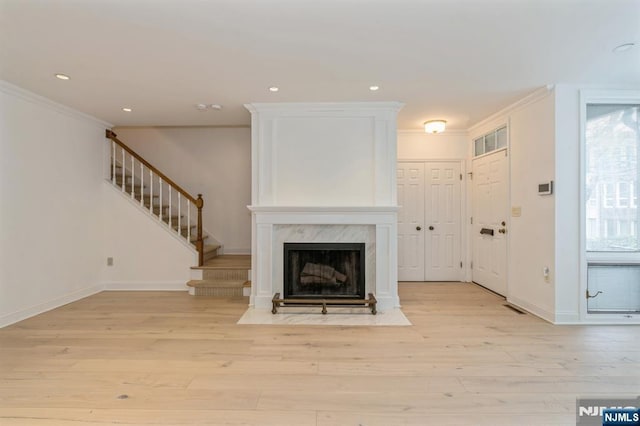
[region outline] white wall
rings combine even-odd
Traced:
[[[190,267],[197,264],[197,253],[195,249],[179,239],[168,231],[166,224],[160,223],[156,217],[140,207],[138,203],[125,196],[108,182],[103,182],[104,196],[104,211],[108,212],[104,221],[104,233],[103,258],[113,257],[113,266],[106,266],[106,262],[102,263],[102,276],[106,290],[187,290],[186,283],[190,278]]]
[[[468,135],[466,131],[446,131],[440,134],[428,134],[422,131],[401,131],[398,132],[398,160],[466,160],[469,156],[469,152]]]
[[[252,206],[361,206],[396,206],[397,114],[402,104],[394,102],[363,102],[359,103],[260,103],[244,105],[252,112]]]
[[[194,127],[192,128],[116,128],[117,137],[186,190],[194,195],[201,192],[204,198],[203,225],[206,231],[224,246],[224,253],[249,253],[251,245],[251,216],[246,207],[251,201],[251,137],[249,128],[228,128]]]
[[[556,236],[555,215],[557,194],[544,196],[537,195],[537,185],[555,179],[555,101],[553,91],[545,96],[511,113],[509,119],[511,179],[510,188],[511,206],[521,207],[521,217],[510,217],[509,236],[508,279],[508,300],[550,321],[555,321],[555,250]],[[544,280],[543,267],[548,267],[550,271],[549,280]]]
[[[0,327],[100,291],[101,269],[104,262],[102,243],[103,234],[102,173],[104,130],[109,125],[78,113],[4,82],[0,83]]]
[[[508,239],[508,250],[507,277],[508,281],[507,300],[551,322],[555,321],[556,251],[555,245],[557,237],[555,224],[557,195],[541,196],[537,195],[537,184],[555,179],[556,164],[555,151],[555,94],[544,87],[469,129],[469,153],[474,139],[507,124],[509,131],[510,186],[509,197],[510,207],[521,207],[521,216],[513,217],[510,211],[507,225]],[[544,266],[549,267],[550,272],[548,282],[543,275]]]

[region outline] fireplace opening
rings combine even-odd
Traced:
[[[365,297],[365,243],[284,243],[284,298],[348,298],[361,299]]]

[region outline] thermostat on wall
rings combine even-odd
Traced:
[[[549,181],[544,183],[538,184],[538,195],[549,195],[553,193],[553,181]]]

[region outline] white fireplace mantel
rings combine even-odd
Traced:
[[[262,207],[248,206],[254,217],[255,231],[252,251],[257,254],[253,267],[251,305],[257,308],[271,308],[271,301],[275,293],[283,293],[283,260],[284,242],[359,242],[367,244],[367,268],[373,269],[367,271],[366,291],[375,294],[380,311],[400,307],[397,291],[397,207],[377,207],[373,208],[351,207]],[[363,230],[363,226],[371,227],[371,235]],[[287,226],[286,232],[282,226]]]
[[[374,293],[380,310],[398,307],[397,273],[396,116],[403,104],[395,102],[352,103],[246,104],[252,115],[252,205],[248,207],[252,214],[252,290],[250,304],[256,308],[270,308],[274,293],[282,293],[284,242],[360,242],[366,245],[366,291]]]

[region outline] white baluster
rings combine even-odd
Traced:
[[[122,174],[121,172],[122,182],[121,189],[124,193],[125,189],[125,173],[126,169],[125,164],[126,164],[125,159],[125,152],[124,148],[121,148],[122,154],[122,159],[121,163],[122,167]]]
[[[189,200],[187,200],[187,239],[190,243],[191,241],[191,229],[190,225],[191,219],[190,211],[191,201]]]
[[[149,174],[150,188],[150,192],[149,196],[150,200],[150,204],[149,209],[152,214],[153,214],[153,173],[151,169],[149,169]]]
[[[181,201],[182,203],[181,197],[181,193],[179,192],[177,193],[178,199],[178,229],[181,229]]]
[[[158,194],[159,192],[159,220],[162,221],[163,208],[162,193],[162,180],[159,176],[158,178],[159,182]]]
[[[131,198],[133,199],[135,195],[134,192],[135,192],[134,188],[135,178],[135,170],[134,166],[135,166],[134,158],[135,157],[131,156],[131,174],[132,172],[131,181]]]
[[[116,144],[113,140],[112,143],[112,151],[111,155],[112,169],[112,177],[111,175],[112,184],[116,185]]]
[[[140,188],[141,194],[140,203],[143,207],[144,203],[143,197],[144,191],[144,166],[142,162],[140,162],[140,179],[141,179],[140,184]]]
[[[169,186],[169,199],[168,218],[168,224],[171,229],[172,223],[172,188],[173,187]]]

